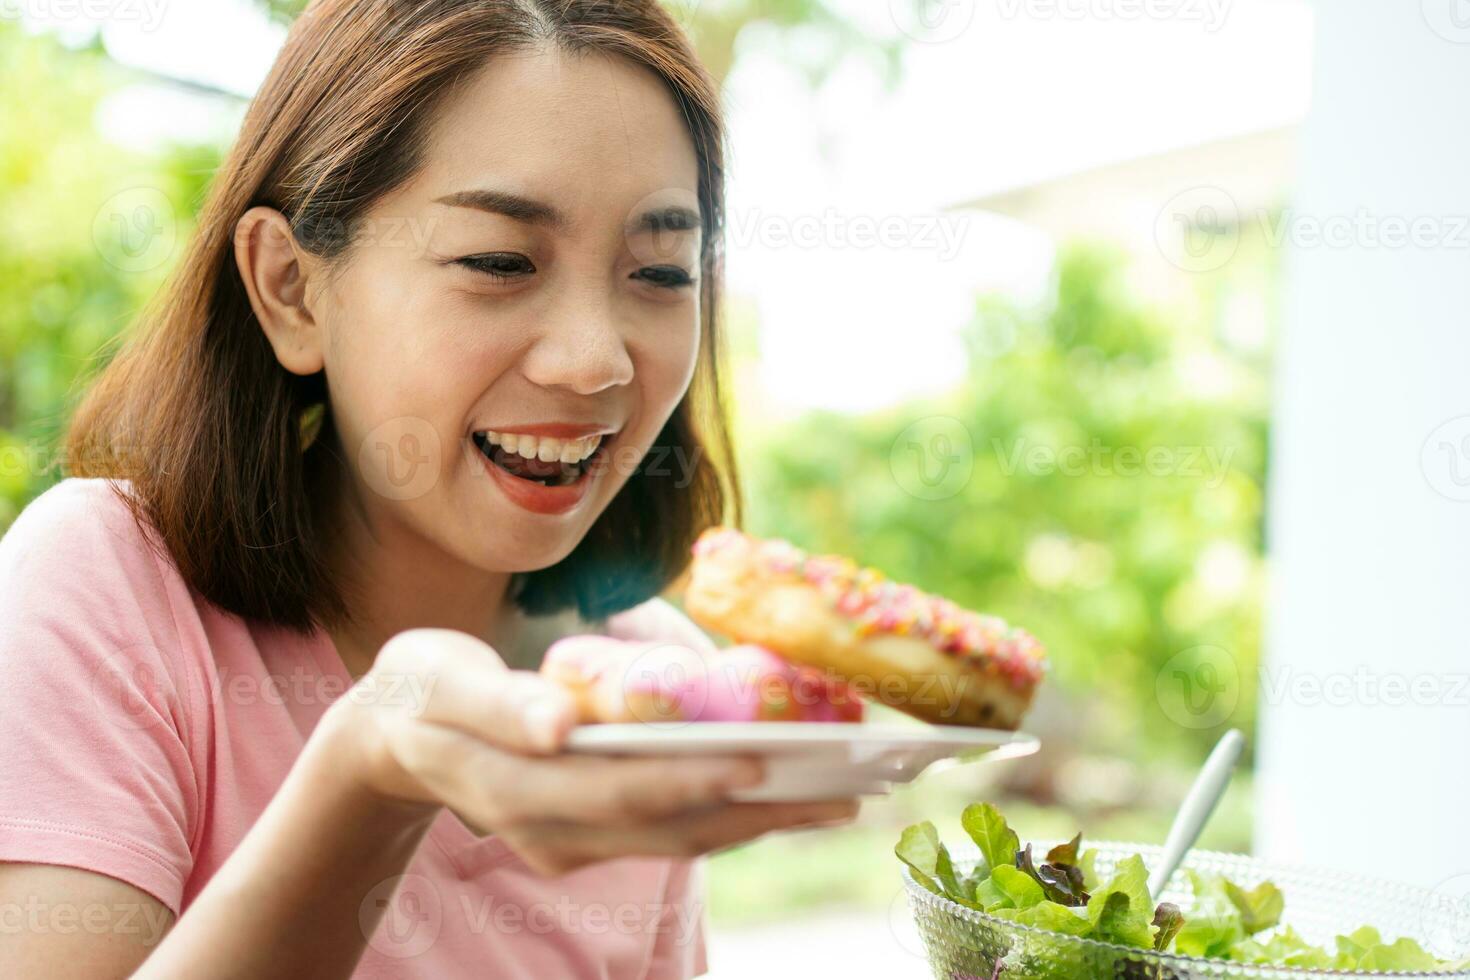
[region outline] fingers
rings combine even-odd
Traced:
[[[679,857],[695,857],[748,841],[777,830],[851,822],[860,808],[856,798],[808,803],[734,803],[686,813],[657,822],[593,827],[572,823],[547,823],[507,829],[502,835],[532,868],[544,874],[559,874],[593,862],[631,855]]]
[[[614,758],[567,755],[544,760],[500,749],[452,727],[404,720],[387,740],[396,760],[438,798],[481,826],[501,828],[521,823],[565,820],[592,823],[636,822],[725,802],[733,790],[758,784],[764,773],[759,761],[741,758]]]
[[[616,723],[690,720],[705,704],[711,658],[693,648],[672,642],[628,641],[593,635],[581,635],[560,639],[548,649],[540,671],[574,693],[586,721]]]
[[[493,648],[467,633],[441,629],[412,629],[395,635],[383,646],[373,668],[374,674],[398,674],[418,676],[427,679],[427,692],[411,713],[423,721],[452,728],[511,750],[528,753],[556,752],[579,715],[575,698],[564,687],[534,673],[509,670]]]
[[[382,648],[372,674],[415,677],[424,682],[423,693],[408,710],[372,710],[383,769],[410,788],[412,798],[426,797],[453,809],[468,825],[504,836],[537,870],[553,872],[604,859],[634,854],[687,856],[707,853],[784,828],[851,819],[857,811],[856,800],[806,804],[732,804],[732,792],[757,785],[764,776],[761,759],[744,757],[676,757],[616,758],[553,754],[578,716],[575,698],[565,687],[536,673],[510,670],[491,647],[466,633],[421,628],[397,634]]]
[[[569,756],[536,767],[536,778],[523,784],[518,805],[527,813],[589,823],[623,823],[655,819],[689,809],[727,802],[732,791],[756,785],[764,778],[763,767],[757,760],[737,758],[680,758],[658,757],[611,759],[604,757]],[[518,760],[509,760],[514,769]]]
[[[704,655],[688,647],[676,644],[646,643],[619,643],[623,651],[611,659],[592,686],[589,699],[599,720],[613,722],[663,722],[693,719],[699,715],[708,700],[708,681],[711,665]]]
[[[616,639],[678,644],[704,654],[713,654],[718,650],[712,639],[686,616],[663,598],[656,597],[607,619],[608,634]]]

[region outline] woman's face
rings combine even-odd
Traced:
[[[406,528],[472,567],[497,572],[529,571],[555,564],[574,548],[644,456],[690,384],[699,345],[700,230],[695,147],[672,97],[653,74],[627,61],[601,55],[568,55],[549,48],[501,55],[452,99],[439,118],[420,174],[374,207],[354,236],[346,264],[312,296],[333,412],[363,515],[372,528]]]

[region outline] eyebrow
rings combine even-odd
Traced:
[[[465,207],[505,216],[524,223],[547,225],[561,230],[568,227],[571,223],[565,214],[552,205],[509,192],[490,189],[478,189],[457,192],[436,198],[434,202],[456,207]],[[625,233],[675,231],[690,231],[702,227],[698,211],[679,205],[670,205],[650,209],[630,219],[625,226]]]
[[[692,209],[679,205],[671,205],[648,210],[630,220],[625,228],[626,233],[674,231],[691,231],[701,228],[700,214]]]

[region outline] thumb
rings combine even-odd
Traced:
[[[375,669],[386,660],[389,668],[405,669],[430,679],[429,694],[415,714],[424,721],[455,729],[501,747],[525,753],[557,752],[577,717],[576,702],[564,688],[533,672],[509,669],[491,647],[471,635],[447,630],[412,630],[392,638],[392,655],[386,645]]]

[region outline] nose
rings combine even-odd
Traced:
[[[590,395],[633,382],[634,365],[612,296],[588,283],[581,288],[566,288],[545,313],[541,331],[522,363],[522,371],[528,380],[544,388],[562,388],[580,395]]]
[[[634,376],[634,365],[611,297],[599,294],[594,287],[578,290],[567,290],[547,313],[541,333],[524,358],[522,370],[529,380],[541,387],[565,389],[583,395],[591,395],[610,388],[631,383]]]

